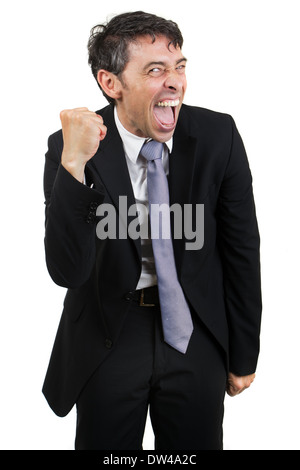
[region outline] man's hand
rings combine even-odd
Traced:
[[[251,383],[253,382],[255,378],[255,374],[250,375],[246,376],[237,376],[232,373],[229,373],[227,384],[227,392],[229,396],[233,397],[241,393],[246,389],[250,387]]]
[[[62,126],[64,145],[61,162],[64,167],[77,179],[82,183],[83,181],[85,164],[94,156],[98,149],[100,141],[105,138],[107,130],[103,122],[102,117],[95,113],[88,110],[88,108],[75,108],[77,109],[65,110],[60,113],[60,117]]]

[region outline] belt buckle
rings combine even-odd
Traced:
[[[144,288],[143,290],[142,288],[140,297],[140,301],[139,305],[143,307],[155,307],[155,304],[150,304],[144,303]]]

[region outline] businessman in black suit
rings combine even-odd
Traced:
[[[45,247],[48,270],[55,283],[67,288],[63,311],[43,388],[43,392],[55,414],[65,416],[77,404],[76,449],[141,449],[146,416],[149,408],[157,449],[221,450],[224,391],[233,396],[248,388],[254,379],[258,356],[261,310],[259,239],[252,188],[252,178],[243,143],[232,118],[228,115],[182,104],[186,88],[186,59],[182,53],[182,36],[176,24],[143,12],[136,12],[116,16],[106,25],[94,27],[89,42],[89,60],[94,76],[110,104],[96,114],[83,107],[61,112],[62,129],[49,137],[44,176],[46,207]],[[132,236],[132,226],[139,233],[148,221],[147,212],[124,211],[124,200],[127,208],[148,207],[147,162],[141,152],[149,139],[162,144],[162,163],[168,182],[170,204],[181,208],[192,207],[193,231],[181,226],[175,215],[171,222],[176,275],[180,281],[175,293],[182,291],[193,327],[185,350],[181,351],[170,345],[164,337],[162,294],[159,290],[160,275],[151,237]],[[111,207],[115,216],[115,223],[106,217]],[[203,218],[197,218],[197,208],[203,207]],[[178,227],[183,228],[181,237],[173,236]],[[165,303],[172,303],[173,294],[169,294]]]

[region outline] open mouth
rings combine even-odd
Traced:
[[[175,100],[166,100],[160,101],[155,105],[154,110],[154,114],[157,120],[162,127],[171,128],[174,126],[176,120],[175,115],[175,111],[177,106],[178,106],[180,102],[179,98]]]

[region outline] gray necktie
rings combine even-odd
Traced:
[[[167,236],[170,232],[170,216],[169,209],[167,220],[163,219],[163,228],[159,222],[158,217],[153,216],[154,209],[151,205],[169,204],[169,194],[167,178],[162,163],[162,158],[163,144],[152,140],[143,145],[141,155],[148,160],[147,177],[149,207],[152,242],[157,278],[163,328],[165,341],[180,352],[185,353],[193,330],[193,325],[189,308],[178,280],[175,262],[171,235]],[[154,234],[159,234],[159,236],[153,238]]]

